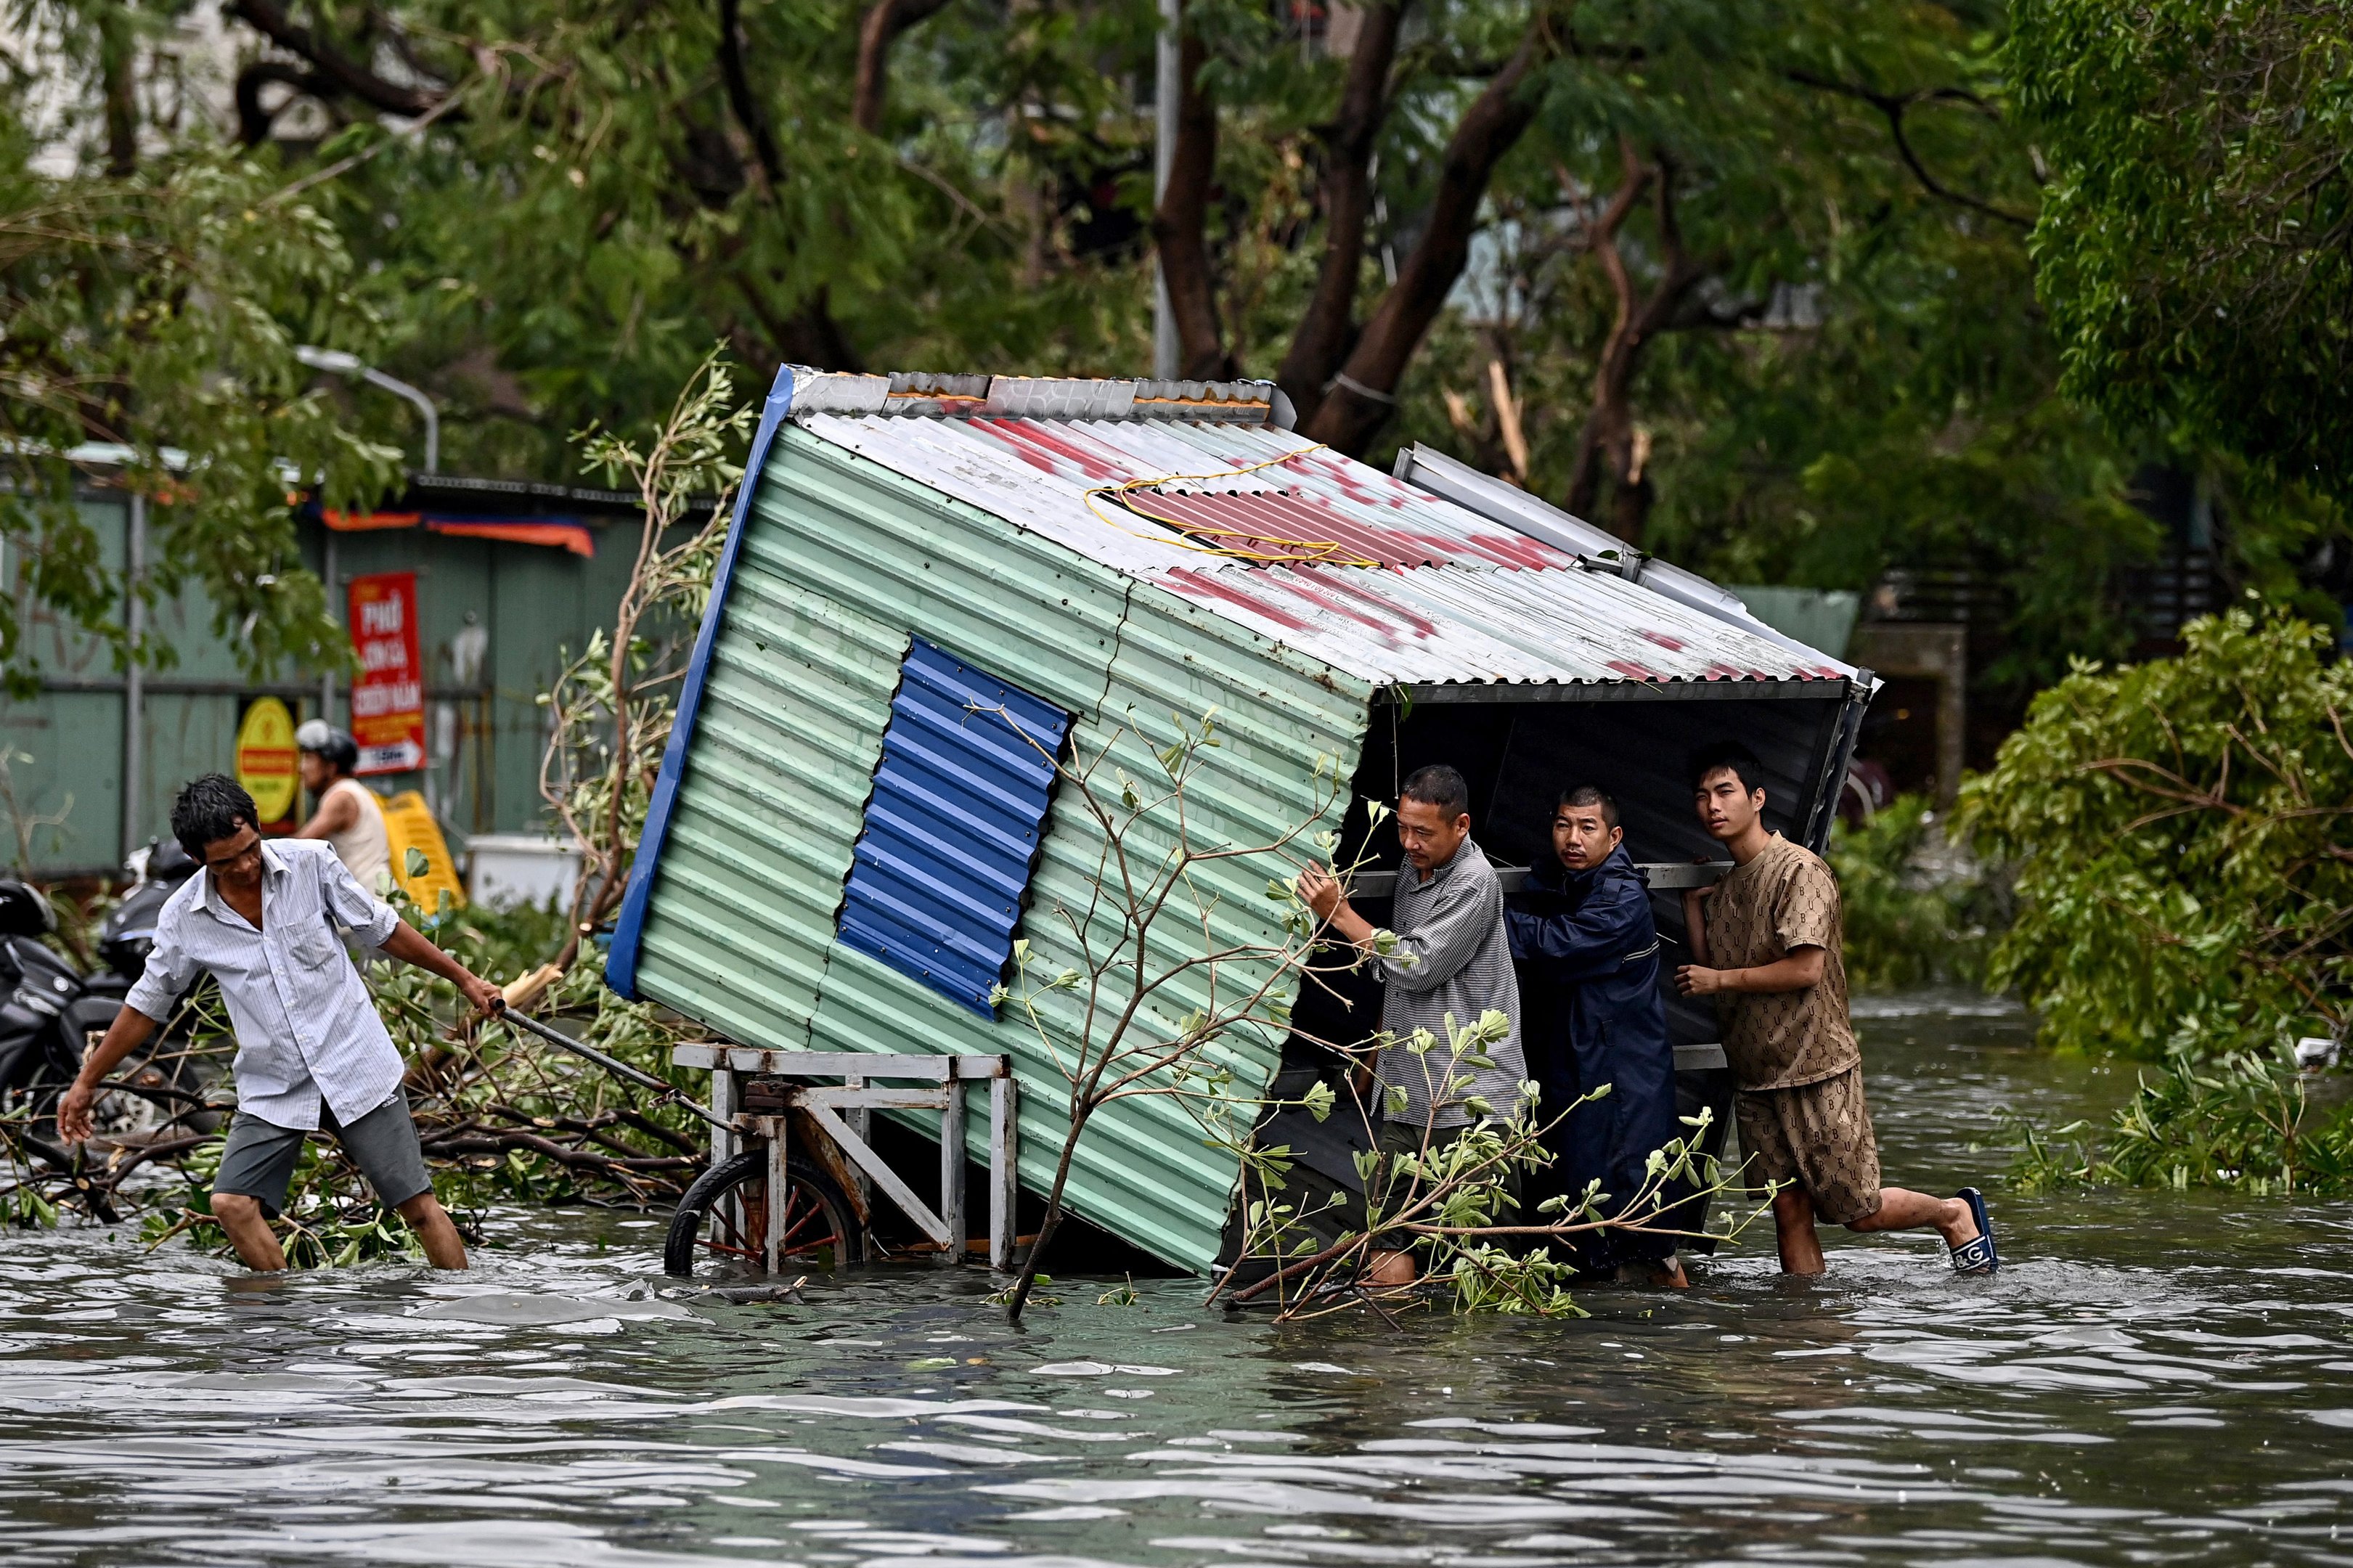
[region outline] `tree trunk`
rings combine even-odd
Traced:
[[[1207,49],[1196,34],[1184,30],[1180,36],[1177,130],[1167,184],[1153,218],[1152,231],[1178,339],[1180,376],[1188,379],[1227,379],[1236,372],[1223,342],[1206,234],[1209,196],[1214,181],[1218,134],[1217,108],[1199,82]]]
[[[1579,434],[1565,509],[1604,526],[1630,546],[1641,547],[1656,491],[1649,472],[1649,441],[1634,420],[1630,389],[1644,345],[1668,327],[1704,274],[1684,248],[1675,214],[1674,167],[1662,155],[1646,166],[1630,142],[1620,142],[1624,180],[1595,226],[1592,248],[1609,281],[1616,302],[1612,323],[1597,360],[1590,409]],[[1662,274],[1647,298],[1638,291],[1619,245],[1623,225],[1646,190],[1653,195]],[[1607,482],[1609,505],[1606,521],[1596,514]]]
[[[1340,367],[1356,338],[1355,309],[1373,202],[1370,171],[1377,139],[1388,110],[1388,89],[1406,0],[1373,0],[1362,15],[1338,112],[1332,125],[1324,130],[1321,198],[1324,225],[1324,247],[1315,287],[1276,377],[1303,420],[1312,419],[1322,404],[1333,373]]]
[[[864,370],[862,356],[849,342],[838,320],[830,314],[828,291],[819,289],[785,325],[777,339],[777,350],[786,361],[822,370],[854,373]]]
[[[753,158],[743,170],[744,181],[763,202],[776,205],[787,174],[767,116],[752,83],[740,20],[740,0],[720,0],[718,62],[730,110],[752,145]],[[738,272],[739,287],[771,338],[776,361],[839,371],[861,369],[860,359],[830,313],[828,294],[820,287],[791,316],[779,318],[767,307],[764,279]],[[840,220],[846,225],[853,220],[846,213]],[[861,31],[861,69],[864,47]]]
[[[1072,1122],[1060,1154],[1038,1236],[1032,1243],[1008,1303],[1008,1321],[1018,1324],[1051,1242],[1065,1213],[1063,1201],[1068,1177],[1078,1144],[1094,1107],[1074,1093],[1072,1100]]]
[[[871,135],[880,133],[886,102],[890,50],[900,35],[945,7],[946,0],[880,0],[867,10],[861,20],[853,84],[851,120],[855,128]]]
[[[1510,60],[1469,108],[1448,142],[1425,233],[1334,377],[1332,387],[1303,430],[1309,436],[1352,456],[1360,453],[1391,415],[1395,388],[1463,269],[1481,205],[1496,166],[1533,121],[1539,101],[1529,79],[1556,47],[1546,18],[1540,17],[1526,33]]]
[[[1649,185],[1654,172],[1640,160],[1630,141],[1620,139],[1621,184],[1593,226],[1589,245],[1611,287],[1615,307],[1612,321],[1597,360],[1590,406],[1572,461],[1566,509],[1581,517],[1591,516],[1604,479],[1618,470],[1614,465],[1631,440],[1631,416],[1627,389],[1638,344],[1634,331],[1640,307],[1618,238]]]
[[[718,62],[731,110],[753,145],[756,166],[747,172],[762,195],[773,202],[776,189],[785,178],[780,152],[767,120],[753,90],[744,57],[744,40],[740,23],[740,0],[719,0]]]
[[[136,39],[123,5],[111,3],[101,7],[99,30],[107,149],[107,174],[114,178],[126,178],[136,172],[138,158],[137,60]]]

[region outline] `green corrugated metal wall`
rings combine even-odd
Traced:
[[[1023,1084],[1021,1176],[1035,1190],[1049,1184],[1067,1125],[1068,1083],[1034,1032],[1018,1022],[984,1020],[834,939],[835,920],[902,658],[914,632],[1071,711],[1082,758],[1113,742],[1114,763],[1149,778],[1148,745],[1169,738],[1172,713],[1195,718],[1214,706],[1222,742],[1187,798],[1195,841],[1261,842],[1322,811],[1335,826],[1360,745],[1369,687],[788,426],[761,475],[646,922],[638,987],[744,1043],[828,1050],[1010,1052]],[[1073,1209],[1168,1261],[1203,1272],[1214,1259],[1237,1169],[1174,1098],[1151,1096],[1114,1104],[1092,1122],[1069,1184]],[[1048,971],[1080,963],[1059,910],[1084,909],[1100,838],[1067,784],[1055,801],[1023,931]],[[1283,865],[1236,859],[1204,868],[1219,942],[1279,941],[1264,885]],[[1256,1095],[1273,1073],[1278,1040],[1237,1041],[1227,1053],[1239,1094]],[[1208,999],[1203,985],[1173,985],[1156,1016],[1164,1026]],[[1164,952],[1179,952],[1200,938],[1173,920],[1160,928]],[[972,1149],[985,1158],[986,1122],[973,1119]]]
[[[610,617],[633,564],[638,529],[628,520],[598,528],[595,560],[544,547],[395,530],[337,535],[337,575],[417,570],[427,701],[456,703],[464,724],[455,756],[434,762],[444,825],[459,833],[531,830],[547,820],[538,784],[547,720],[536,698],[553,683],[566,649],[577,651]],[[121,678],[100,639],[35,612],[24,633],[52,687],[23,700],[0,696],[0,742],[12,752],[10,780],[19,810],[28,816],[64,816],[63,824],[32,831],[31,854],[20,868],[16,837],[0,805],[0,864],[46,876],[111,868],[132,846],[122,843],[125,702]],[[142,776],[128,783],[138,806],[134,844],[166,831],[172,795],[190,776],[233,765],[234,735],[243,697],[273,689],[305,718],[316,713],[317,672],[288,667],[259,684],[245,678],[228,641],[214,631],[209,598],[194,584],[154,606],[149,627],[175,652],[175,662],[151,674],[145,696]],[[108,570],[120,571],[124,561],[128,507],[102,497],[80,503]],[[470,611],[491,633],[479,682],[458,689],[445,650]],[[324,531],[307,520],[300,525],[304,564],[322,570]],[[425,775],[413,773],[369,780],[380,791],[421,787]],[[18,559],[0,551],[0,591],[11,591]],[[334,721],[348,723],[348,700],[338,700]]]

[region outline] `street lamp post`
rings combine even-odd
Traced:
[[[438,474],[438,410],[429,396],[421,390],[368,365],[349,352],[298,344],[293,352],[299,363],[324,372],[359,378],[407,401],[418,409],[425,422],[424,473]],[[337,587],[336,555],[333,531],[324,531],[322,568],[331,610]],[[335,687],[332,669],[321,679],[321,717],[332,722]]]
[[[438,474],[438,410],[427,393],[364,363],[348,352],[300,344],[293,350],[297,359],[307,366],[334,374],[357,377],[411,403],[421,414],[425,423],[424,473]]]
[[[1180,0],[1158,0],[1160,22],[1155,52],[1155,131],[1153,193],[1155,216],[1165,197],[1172,166],[1177,132],[1178,100],[1183,89],[1179,31],[1181,25]],[[1154,376],[1161,380],[1175,380],[1179,374],[1179,347],[1165,272],[1155,245]]]

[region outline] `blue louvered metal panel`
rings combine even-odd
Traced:
[[[917,637],[906,659],[847,887],[840,926],[841,940],[986,1016],[993,1014],[989,994],[1003,977],[1050,800],[1057,755],[1069,726],[1069,715],[1027,692],[990,677]]]

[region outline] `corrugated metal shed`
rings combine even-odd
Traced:
[[[1000,673],[1075,717],[1074,747],[1143,773],[1172,715],[1219,709],[1219,765],[1188,803],[1202,833],[1263,836],[1339,807],[1372,689],[1030,532],[886,470],[785,421],[776,418],[732,535],[607,971],[617,990],[661,1001],[744,1043],[828,1050],[1008,1052],[1024,1085],[1020,1175],[1035,1189],[1050,1182],[1067,1120],[1068,1088],[1046,1043],[1017,1023],[973,1013],[837,937],[836,924],[900,675],[915,632],[980,669]],[[1176,1100],[1123,1100],[1097,1117],[1069,1184],[1075,1211],[1175,1264],[1200,1271],[1212,1261],[1237,1173],[1231,1156],[1204,1146],[1202,1128]],[[1086,910],[1100,837],[1066,795],[1050,811],[1024,929],[1050,969],[1076,962],[1065,917]],[[1233,860],[1203,872],[1219,940],[1267,941],[1274,930],[1263,884],[1276,868]],[[1240,1037],[1226,1053],[1240,1094],[1256,1094],[1273,1075],[1280,1042]],[[1199,984],[1172,986],[1149,1020],[1165,1030],[1208,998]]]
[[[858,841],[892,814],[885,736],[913,711],[900,673],[920,637],[971,679],[1001,679],[1070,716],[1073,752],[1147,779],[1174,724],[1216,709],[1221,744],[1186,803],[1196,842],[1261,843],[1301,827],[1339,825],[1377,690],[1840,695],[1845,670],[1619,577],[1613,568],[1300,440],[1266,384],[1030,381],[954,376],[845,377],[786,371],[771,395],[663,766],[607,971],[617,990],[661,1001],[744,1043],[823,1050],[1007,1052],[1023,1086],[1021,1179],[1047,1184],[1067,1125],[1066,1059],[1079,1023],[1075,1000],[1050,1004],[1046,1036],[949,998],[849,936],[861,922]],[[1178,1096],[1123,1100],[1099,1115],[1074,1166],[1068,1194],[1075,1211],[1173,1263],[1205,1271],[1215,1258],[1239,1170]],[[1094,884],[1104,838],[1066,785],[1049,809],[1021,929],[1048,969],[1082,964],[1078,933],[1106,934]],[[1209,862],[1196,878],[1203,904],[1187,942],[1280,945],[1282,928],[1263,889],[1298,857],[1285,854]],[[1281,1041],[1243,1032],[1220,1045],[1238,1096],[1256,1097],[1274,1075]],[[1152,999],[1145,1023],[1166,1038],[1209,994],[1198,972]],[[934,918],[977,936],[987,910]],[[965,984],[978,985],[993,947],[980,944]]]

